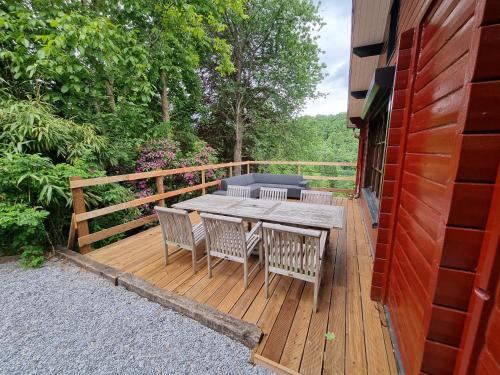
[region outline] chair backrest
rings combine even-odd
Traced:
[[[301,190],[300,201],[307,203],[320,204],[330,205],[332,204],[333,194],[330,192],[321,191]]]
[[[202,219],[206,235],[206,245],[207,251],[213,252],[241,259],[245,256],[246,247],[245,232],[242,218],[236,218],[213,214],[201,213],[200,215]]]
[[[266,256],[266,261],[271,269],[279,269],[299,277],[302,275],[305,280],[316,276],[316,266],[320,260],[321,231],[300,228],[270,223],[263,223],[262,227],[263,235],[263,243]]]
[[[184,210],[155,206],[155,210],[158,217],[164,238],[167,242],[178,245],[178,246],[190,248],[194,246],[194,238],[191,223],[189,217],[188,212]]]
[[[262,187],[260,188],[259,197],[260,199],[271,200],[282,201],[286,201],[287,197],[287,189],[277,188]]]
[[[227,188],[227,192],[226,194],[227,196],[236,197],[250,198],[250,187],[246,186],[229,185]]]

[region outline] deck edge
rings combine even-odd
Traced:
[[[118,279],[121,274],[121,272],[113,267],[107,266],[92,259],[84,255],[66,248],[62,247],[55,247],[55,254],[60,258],[70,261],[76,265],[88,271],[98,275],[104,278],[109,281],[114,285],[118,285]]]
[[[255,348],[261,340],[262,335],[262,331],[257,325],[244,321],[188,298],[170,291],[157,287],[150,283],[130,273],[124,273],[114,268],[100,263],[86,256],[63,247],[59,247],[55,249],[58,256],[71,262],[89,271],[107,279],[115,285],[121,286],[130,291],[192,319],[207,327],[227,336],[241,343],[251,349]]]
[[[299,372],[292,370],[281,364],[273,361],[255,352],[256,350],[252,351],[250,361],[254,364],[258,365],[274,372],[279,375],[301,375]]]

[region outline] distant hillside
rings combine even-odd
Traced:
[[[352,131],[346,127],[346,113],[340,113],[335,115],[302,116],[284,124],[269,124],[261,125],[257,132],[254,146],[251,153],[253,158],[263,160],[269,159],[280,160],[325,161],[338,161],[355,162],[357,158],[358,141],[354,137]]]
[[[251,157],[255,160],[321,161],[357,162],[358,141],[353,135],[352,131],[346,127],[346,113],[340,113],[335,115],[303,116],[282,124],[261,124],[256,132],[251,151]],[[351,167],[302,167],[302,173],[309,175],[338,176],[351,176],[355,174],[355,169]],[[352,188],[352,182],[335,182],[324,181],[320,182],[314,182],[314,186]],[[264,170],[275,173],[296,173],[296,167],[284,166],[272,166]]]

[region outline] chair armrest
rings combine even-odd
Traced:
[[[256,234],[256,233],[262,226],[262,222],[259,221],[251,230],[251,231],[247,233],[247,238],[251,238],[252,236],[252,235]]]
[[[299,182],[298,186],[303,187],[308,187],[309,183],[309,181],[305,180],[303,180]]]
[[[320,243],[320,260],[324,258],[324,254],[326,247],[326,242],[328,234],[328,232],[327,231],[323,231],[321,232]]]

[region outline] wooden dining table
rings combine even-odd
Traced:
[[[173,208],[224,215],[243,218],[246,221],[261,221],[298,226],[323,230],[336,229],[342,229],[344,222],[344,207],[331,205],[313,204],[301,202],[265,200],[261,199],[232,197],[217,195],[207,194],[174,204]]]

